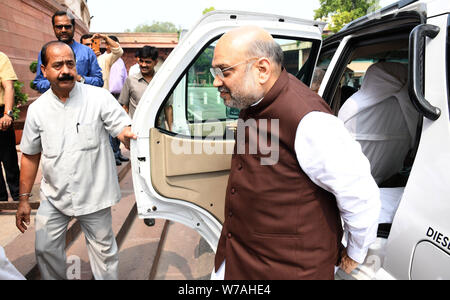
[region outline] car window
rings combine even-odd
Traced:
[[[374,63],[383,61],[388,62],[397,62],[407,64],[407,49],[399,50],[379,53],[375,55],[368,57],[360,57],[353,60],[348,64],[343,76],[343,85],[351,87],[357,90],[359,90],[361,86],[364,76],[368,68]]]
[[[311,85],[311,89],[315,92],[317,93],[320,88],[321,85],[325,74],[336,50],[337,49],[333,49],[333,51],[328,51],[324,53],[321,53],[318,60],[316,68],[315,68],[313,77]]]
[[[185,72],[183,76],[164,105],[164,109],[160,109],[158,120],[164,120],[173,119],[173,124],[169,124],[161,121],[156,124],[158,128],[170,131],[174,133],[194,137],[198,136],[207,137],[216,136],[225,137],[227,126],[231,126],[239,116],[239,110],[225,106],[217,89],[213,85],[214,79],[210,71],[217,39],[205,47]],[[313,45],[312,41],[283,38],[276,38],[275,40],[282,48],[284,55],[284,67],[290,74],[297,75],[302,67],[308,61]],[[172,107],[173,118],[166,117],[168,105]]]
[[[371,48],[367,47],[367,48],[356,49],[350,60],[346,66],[340,79],[332,103],[332,111],[336,114],[347,99],[360,89],[363,82],[366,71],[373,64],[379,62],[396,62],[408,65],[408,47],[403,47],[398,49],[394,49],[386,51],[382,51],[368,54],[364,54]]]

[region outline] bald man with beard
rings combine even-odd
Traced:
[[[379,190],[370,172],[370,166],[359,145],[349,134],[339,119],[332,115],[329,107],[319,96],[283,68],[283,51],[269,33],[259,27],[247,26],[232,30],[222,36],[215,49],[211,71],[215,78],[214,83],[227,106],[241,109],[238,124],[238,132],[253,119],[256,125],[244,129],[245,139],[237,139],[226,193],[225,218],[215,258],[215,269],[212,274],[212,279],[248,280],[287,279],[333,279],[336,265],[349,273],[365,259],[369,245],[376,239],[377,221],[380,209]],[[261,145],[257,144],[257,155],[248,152],[258,136],[271,136],[271,143],[278,142],[274,161],[268,162],[266,153]],[[341,242],[345,231],[347,244],[344,248]],[[264,121],[273,125],[262,127]],[[344,223],[344,231],[341,223],[341,217]],[[237,149],[245,149],[243,154]]]

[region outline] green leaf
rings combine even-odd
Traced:
[[[29,68],[32,73],[36,73],[37,71],[37,61],[33,61],[32,63],[31,61]]]
[[[24,85],[23,83],[19,81],[15,81],[14,84],[14,89],[15,93],[14,96],[14,100],[13,115],[14,119],[19,119],[20,107],[24,105],[28,102],[28,95],[22,92],[22,89]]]
[[[379,4],[379,0],[320,0],[320,8],[314,11],[315,15],[314,16],[315,19],[319,19],[330,22],[329,29],[334,33],[339,31],[343,27],[350,22],[356,19],[365,15],[370,11],[380,8]]]

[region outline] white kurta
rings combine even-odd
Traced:
[[[371,65],[365,75],[361,89],[350,97],[343,105],[340,110],[338,116],[344,122],[345,126],[361,145],[363,152],[371,162],[371,171],[378,185],[402,169],[405,157],[414,144],[419,115],[409,99],[407,81],[407,67],[399,63],[383,62]]]
[[[114,157],[109,140],[109,135],[115,137],[127,126],[131,125],[131,120],[115,98],[105,89],[77,83],[64,104],[50,89],[29,106],[20,148],[23,153],[33,155],[42,152],[41,161],[42,170],[41,199],[46,199],[65,215],[74,216],[89,214],[111,206],[117,203],[121,197]]]
[[[304,117],[297,128],[295,147],[298,161],[302,169],[315,184],[334,194],[343,222],[347,243],[347,252],[348,256],[359,263],[363,263],[369,247],[376,239],[380,210],[381,206],[379,189],[370,172],[370,165],[368,160],[362,152],[359,143],[355,141],[346,129],[342,121],[332,115],[320,112],[311,112]]]

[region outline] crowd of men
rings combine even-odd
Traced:
[[[110,207],[119,201],[120,193],[116,173],[111,160],[118,166],[130,159],[122,155],[120,148],[121,143],[129,148],[129,140],[137,137],[130,131],[131,119],[140,99],[155,73],[155,67],[158,62],[158,51],[155,47],[145,46],[136,52],[138,71],[134,65],[134,74],[128,74],[124,61],[121,57],[124,52],[117,37],[104,35],[99,33],[82,35],[79,43],[74,40],[75,18],[67,11],[58,11],[51,17],[56,40],[44,45],[38,56],[37,73],[33,83],[37,90],[42,94],[29,108],[20,147],[22,152],[21,167],[19,171],[13,126],[14,81],[18,79],[7,56],[0,51],[0,106],[2,113],[0,120],[1,160],[6,174],[6,183],[1,172],[0,181],[0,201],[7,201],[7,182],[12,199],[19,202],[16,218],[16,226],[24,233],[30,223],[30,208],[28,201],[39,164],[42,160],[41,204],[36,217],[36,256],[42,279],[65,279],[65,254],[63,240],[69,220],[73,217],[78,218],[85,234],[93,273],[96,279],[116,279],[118,259],[116,242],[112,232]],[[8,260],[0,246],[0,279],[24,279]],[[106,51],[102,54],[98,47],[103,41]],[[69,133],[70,117],[76,124]],[[154,219],[147,219],[145,224],[154,225]],[[68,174],[72,183],[65,183]],[[93,89],[88,86],[94,86],[102,89]],[[114,159],[109,159],[112,152]],[[93,170],[99,170],[97,175]]]

